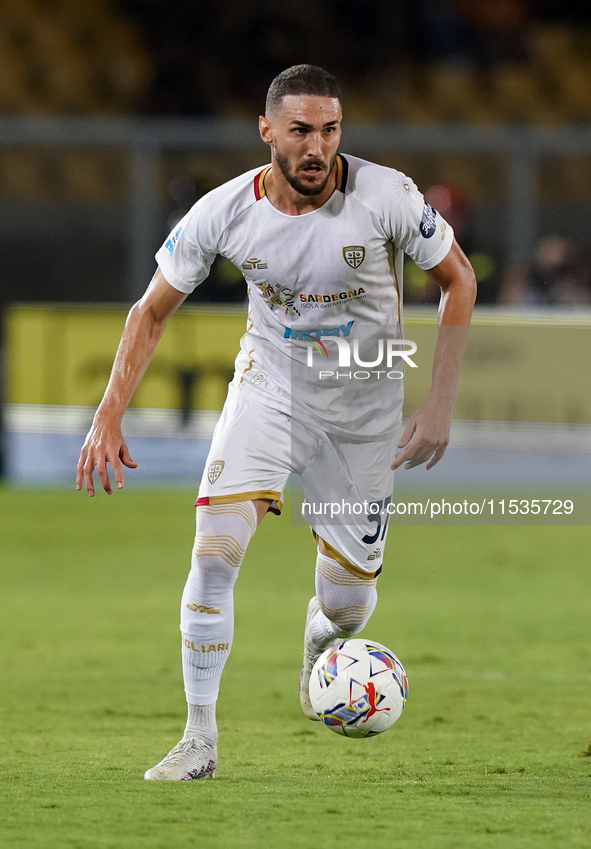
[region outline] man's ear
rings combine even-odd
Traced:
[[[263,141],[269,145],[271,145],[273,140],[271,128],[269,120],[264,116],[259,116],[259,129],[260,135]]]

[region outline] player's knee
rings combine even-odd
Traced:
[[[257,515],[255,507],[251,501],[227,504],[200,506],[197,510],[197,527],[192,556],[192,569],[196,570],[205,578],[216,576],[231,581],[235,581],[249,542],[257,526]]]
[[[191,572],[202,581],[211,581],[234,582],[238,575],[244,552],[232,538],[223,538],[214,536],[206,537],[198,533],[195,538],[191,562]]]

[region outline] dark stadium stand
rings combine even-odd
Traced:
[[[459,121],[484,125],[521,121],[551,126],[591,121],[591,28],[584,11],[573,4],[529,3],[519,0],[392,4],[379,0],[357,18],[360,4],[354,0],[294,4],[218,0],[215,5],[179,0],[170,15],[170,5],[158,0],[4,0],[0,5],[0,113],[33,115],[74,114],[107,115],[143,112],[163,114],[215,114],[242,117],[260,108],[268,80],[285,66],[302,60],[325,64],[338,74],[346,91],[348,116],[353,121],[402,120],[419,123]],[[558,17],[561,8],[566,21],[547,19]]]
[[[114,114],[137,110],[150,77],[150,57],[142,42],[142,31],[106,0],[2,0],[0,8],[0,112],[33,115],[73,114]]]
[[[591,120],[591,14],[586,4],[553,0],[404,0],[400,3],[378,0],[369,5],[356,0],[302,0],[297,4],[259,0],[218,0],[214,3],[179,0],[172,6],[162,0],[0,0],[0,117],[214,117],[249,120],[260,112],[269,80],[284,67],[304,60],[324,65],[337,73],[344,89],[346,122],[370,126],[383,121],[401,121],[426,129],[438,123],[493,128],[528,125],[548,130],[585,127]],[[0,299],[121,300],[127,270],[117,258],[125,248],[130,190],[130,152],[129,148],[40,144],[12,145],[5,142],[0,155],[0,256],[6,273]],[[482,281],[481,296],[487,303],[496,299],[506,258],[506,201],[511,176],[507,158],[500,153],[468,152],[460,148],[421,152],[411,148],[375,150],[376,160],[411,174],[423,191],[444,181],[462,191],[470,208],[470,229],[461,238],[494,260],[495,272]],[[266,151],[255,142],[252,149],[161,148],[156,169],[158,240],[203,192],[266,159]],[[583,230],[591,194],[591,157],[578,153],[541,154],[536,162],[535,195],[538,237],[553,233],[580,240],[583,254],[588,253]],[[193,296],[198,300],[241,300],[242,286],[233,269],[217,265],[210,281]],[[24,257],[15,257],[12,244],[26,230],[35,247]],[[418,278],[407,290],[409,297],[427,298]],[[190,186],[186,197],[179,197],[178,185]]]

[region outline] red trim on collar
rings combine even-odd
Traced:
[[[267,166],[255,176],[254,181],[254,191],[255,197],[257,201],[266,196],[264,184],[264,179],[271,166]]]

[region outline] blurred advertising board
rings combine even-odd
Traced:
[[[591,313],[513,313],[490,310],[476,311],[463,364],[454,419],[467,420],[573,423],[591,423],[591,396],[588,373],[591,351]],[[127,313],[124,307],[14,305],[6,312],[6,402],[12,404],[96,406],[102,397]],[[138,408],[200,410],[221,410],[241,337],[246,328],[246,309],[242,307],[184,307],[170,318],[152,362],[130,405]],[[406,368],[405,389],[405,415],[409,415],[424,399],[430,386],[431,366],[436,339],[435,310],[407,309],[405,314],[405,337],[417,343],[416,368]]]
[[[88,306],[19,306],[8,308],[6,319],[6,402],[14,404],[97,406],[103,394],[128,310],[121,305],[111,308]],[[222,407],[240,339],[246,328],[246,311],[241,308],[227,309],[223,313],[215,309],[184,307],[171,317],[149,368],[131,402],[132,407],[167,409],[178,409],[188,405],[193,409],[218,410]]]

